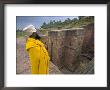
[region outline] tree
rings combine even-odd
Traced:
[[[42,28],[46,29],[47,23],[46,25],[45,21],[41,27]]]
[[[83,16],[80,16],[78,17],[80,21],[82,19],[85,17]]]

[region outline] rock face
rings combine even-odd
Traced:
[[[81,52],[81,49],[84,37],[84,29],[82,28],[75,28],[75,29],[59,30],[54,30],[49,32],[48,35],[48,41],[44,40],[46,41],[44,43],[48,42],[47,47],[48,47],[48,51],[51,58],[51,60],[54,64],[60,68],[65,67],[66,67],[71,70],[73,71],[76,66],[75,63],[78,59],[77,59]]]
[[[78,60],[81,60],[79,59],[81,55],[86,55],[84,56],[90,59],[94,58],[94,24],[89,24],[91,25],[88,25],[82,28],[67,29],[63,30],[53,30],[48,32],[48,36],[45,36],[43,39],[43,41],[46,45],[46,47],[48,51],[51,58],[51,60],[55,65],[59,67],[60,71],[63,68],[65,68],[72,72],[74,72],[79,73],[76,71],[78,71],[77,69],[81,70],[82,69],[78,67],[81,65],[79,64],[84,65],[84,63],[82,63]],[[86,72],[84,70],[86,69],[83,69],[83,72],[80,73]],[[88,63],[90,62],[88,61],[87,61]],[[91,64],[94,65],[94,63]],[[87,69],[86,70],[87,72]]]
[[[83,42],[84,36],[84,31],[85,33],[84,29],[73,29],[75,30],[66,31],[65,43],[64,52],[65,52],[64,55],[64,63],[65,67],[67,67],[70,71],[74,71],[75,69],[78,65],[77,61],[78,63],[78,58],[81,52]]]
[[[64,56],[64,44],[65,36],[65,32],[63,31],[50,31],[49,33],[49,37],[50,43],[49,44],[50,48],[49,46],[49,52],[51,57],[51,61],[60,68],[63,66]]]
[[[82,53],[87,55],[91,57],[91,60],[94,56],[94,24],[92,24],[94,23],[90,24],[84,27],[85,28],[85,32],[83,44],[82,49]]]

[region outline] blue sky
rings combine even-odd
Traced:
[[[72,18],[77,18],[79,17],[69,16],[17,16],[16,19],[16,28],[18,29],[22,29],[27,26],[31,24],[35,26],[36,28],[40,28],[40,27],[43,23],[44,22],[49,23],[51,19],[52,20],[59,21],[59,20],[63,21],[67,19],[67,18],[74,19]]]

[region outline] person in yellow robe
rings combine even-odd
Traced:
[[[31,66],[31,70],[32,74],[48,74],[49,72],[49,62],[50,58],[48,53],[45,47],[45,46],[40,40],[41,37],[35,28],[31,25],[31,26],[24,29],[24,31],[26,31],[29,37],[27,38],[26,45],[26,49],[29,53],[29,55]]]

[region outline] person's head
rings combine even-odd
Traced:
[[[38,32],[33,32],[32,35],[28,36],[31,38],[38,39],[40,40],[42,38],[36,33]]]
[[[38,30],[36,30],[36,29],[33,25],[29,25],[22,30],[25,31],[27,36],[31,38],[38,39],[40,39],[42,35],[40,31]]]

